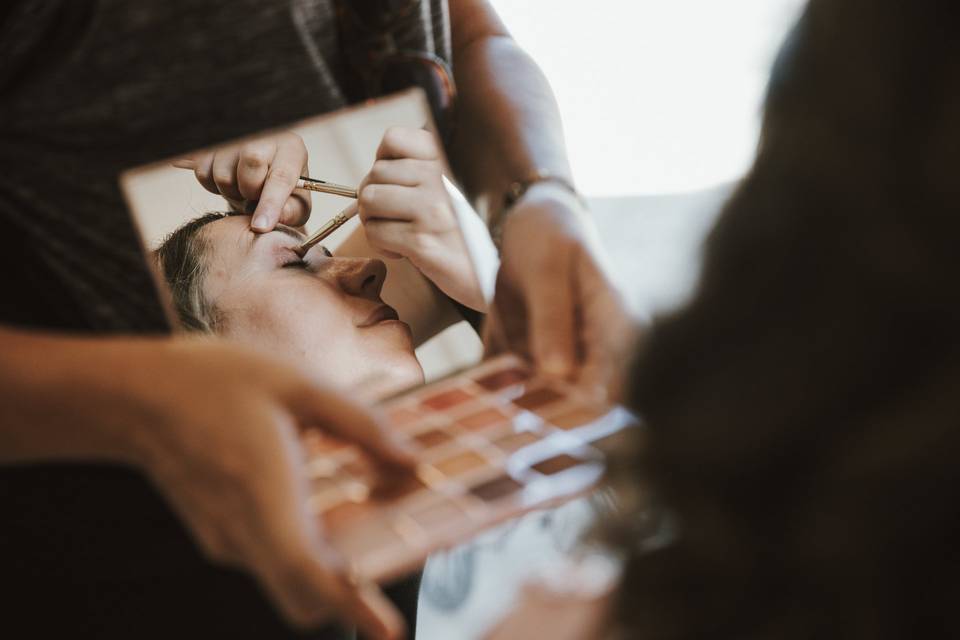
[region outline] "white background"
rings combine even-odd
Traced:
[[[757,139],[760,109],[770,65],[782,39],[804,3],[797,0],[491,0],[517,41],[535,58],[548,77],[560,103],[572,163],[581,190],[592,196],[651,194],[700,189],[736,179],[750,166]]]

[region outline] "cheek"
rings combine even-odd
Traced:
[[[220,305],[225,318],[223,334],[227,337],[300,359],[308,359],[322,357],[337,349],[339,344],[350,340],[351,334],[355,331],[350,314],[327,288],[310,282],[282,281],[278,278],[255,286],[249,283],[239,292],[222,296]]]

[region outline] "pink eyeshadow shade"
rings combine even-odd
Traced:
[[[521,383],[528,379],[529,375],[525,370],[518,368],[511,368],[486,375],[474,380],[477,384],[489,391],[497,391],[506,387]]]
[[[495,408],[488,408],[465,417],[457,419],[456,423],[460,426],[470,431],[478,431],[499,423],[509,420],[509,416],[504,412]]]
[[[532,466],[533,469],[545,475],[553,475],[582,464],[584,461],[578,459],[566,454],[562,454],[543,461]]]
[[[512,400],[514,404],[522,408],[532,411],[558,401],[564,397],[561,393],[549,388],[541,388],[528,392],[519,398]]]
[[[429,397],[421,401],[422,406],[438,411],[442,411],[472,399],[474,396],[463,389],[455,388]]]

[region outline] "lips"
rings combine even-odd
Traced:
[[[394,320],[399,320],[399,317],[396,311],[391,307],[385,304],[376,308],[367,318],[357,325],[360,328],[364,328],[373,326],[385,321]]]

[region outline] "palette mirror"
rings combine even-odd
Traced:
[[[481,343],[461,306],[454,305],[406,259],[374,260],[358,218],[352,219],[303,256],[296,249],[314,231],[356,202],[340,194],[312,193],[312,215],[305,227],[254,235],[244,207],[232,204],[205,189],[177,157],[124,173],[120,182],[158,277],[185,329],[205,331],[282,354],[350,393],[379,403],[398,435],[420,452],[416,472],[386,478],[355,448],[309,428],[302,433],[311,507],[335,546],[361,576],[382,582],[418,568],[432,551],[453,546],[490,527],[529,511],[561,503],[592,490],[604,472],[604,455],[594,444],[636,422],[623,408],[599,405],[565,383],[536,375],[523,361],[509,354],[480,363]],[[292,125],[284,130],[302,140],[310,160],[303,170],[309,177],[355,189],[370,170],[385,132],[391,127],[431,130],[429,110],[421,91],[411,91]],[[490,297],[498,263],[484,227],[449,180],[445,187],[477,288]]]

